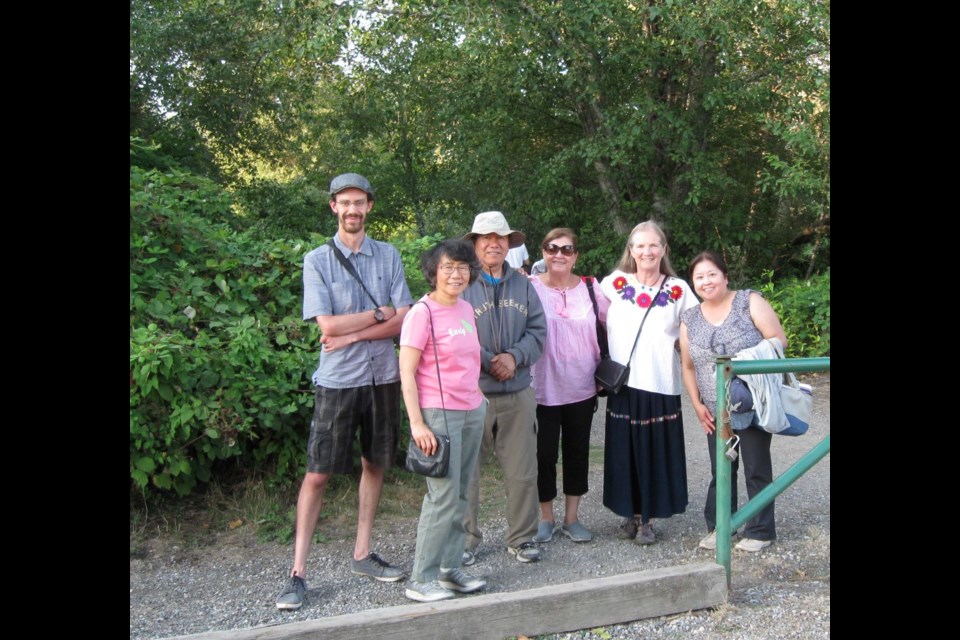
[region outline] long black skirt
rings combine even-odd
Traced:
[[[686,463],[680,396],[665,395],[636,389],[624,386],[619,394],[607,398],[605,437],[603,504],[618,515],[627,518],[639,513],[643,522],[684,512],[688,502]]]

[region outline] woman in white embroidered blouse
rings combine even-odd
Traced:
[[[680,394],[682,388],[678,353],[675,347],[679,336],[680,313],[697,303],[686,282],[678,278],[669,260],[666,235],[656,222],[649,220],[637,225],[629,235],[623,255],[617,268],[601,282],[601,291],[610,301],[606,322],[611,358],[630,367],[628,380],[619,393],[608,396],[606,421],[603,504],[625,519],[621,527],[621,536],[646,545],[657,540],[650,520],[684,512],[688,502],[686,464]]]

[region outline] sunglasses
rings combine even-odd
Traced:
[[[576,251],[575,246],[568,244],[569,245],[560,246],[551,243],[542,247],[543,251],[548,255],[555,255],[558,251],[565,256],[572,256]]]

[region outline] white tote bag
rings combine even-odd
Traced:
[[[780,387],[780,398],[783,409],[790,424],[788,428],[777,432],[777,435],[796,436],[806,433],[809,427],[812,413],[812,386],[799,383],[792,372],[786,372],[784,376],[784,381]]]

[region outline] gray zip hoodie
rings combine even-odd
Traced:
[[[481,371],[479,385],[485,395],[495,395],[518,392],[529,387],[532,379],[530,368],[542,355],[547,334],[546,317],[539,297],[526,276],[504,263],[503,268],[503,278],[494,286],[482,274],[463,294],[463,298],[473,306],[481,351]],[[517,367],[515,377],[501,382],[492,377],[489,373],[492,358],[499,353],[509,353],[515,358]]]

